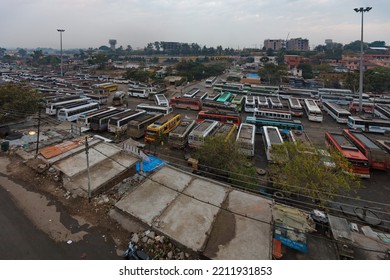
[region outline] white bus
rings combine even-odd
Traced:
[[[256,97],[252,96],[245,96],[245,100],[244,111],[247,112],[254,112],[256,107]]]
[[[246,123],[241,123],[238,132],[236,139],[236,141],[242,154],[243,154],[249,157],[253,157],[254,155],[255,143],[255,132],[256,128],[255,125]]]
[[[92,102],[96,102],[102,105],[102,104],[106,104],[108,101],[108,96],[105,94],[86,94],[85,96],[91,99]]]
[[[258,108],[269,108],[269,105],[266,97],[264,96],[257,96],[258,106]]]
[[[143,87],[129,87],[128,90],[128,96],[135,97],[144,98],[148,98],[151,93],[151,88]]]
[[[309,120],[312,121],[318,122],[322,122],[323,120],[323,115],[321,109],[320,109],[315,101],[311,99],[304,99],[304,108]]]
[[[109,119],[108,126],[108,131],[112,133],[121,133],[125,131],[126,131],[129,122],[137,116],[147,113],[143,110],[129,110],[131,111],[124,112],[120,114],[113,116]]]
[[[184,93],[183,96],[183,97],[187,97],[192,98],[198,93],[200,92],[200,88],[191,88],[191,89]]]
[[[216,82],[217,81],[217,77],[216,76],[212,76],[214,77],[211,77],[207,79],[206,79],[205,83],[205,87],[208,88],[214,87],[213,86]]]
[[[165,95],[163,94],[157,94],[155,95],[154,96],[154,97],[156,105],[160,106],[164,106],[165,107],[169,106],[169,102]]]
[[[263,126],[263,138],[266,155],[267,159],[269,162],[273,162],[274,160],[272,153],[272,150],[273,146],[278,145],[282,145],[284,142],[278,128],[273,126]]]
[[[93,111],[97,110],[101,107],[100,106],[99,104],[95,102],[91,102],[91,103],[84,104],[76,107],[67,108],[63,108],[58,111],[58,120],[63,121],[67,120],[68,121],[76,121],[81,114],[86,114]]]
[[[265,109],[267,108],[258,109],[256,108],[254,112],[253,116],[259,118],[266,118],[284,120],[291,120],[292,118],[291,112],[289,111],[273,109]]]
[[[351,116],[351,113],[347,110],[337,105],[337,104],[325,101],[323,104],[323,108],[332,118],[336,120],[337,123],[342,123],[346,124],[348,121],[348,117]]]
[[[268,97],[267,98],[269,102],[270,108],[277,109],[282,109],[283,107],[283,105],[280,100],[279,97],[275,97],[272,96]]]
[[[115,106],[119,106],[124,104],[126,100],[126,93],[123,91],[116,91],[114,95],[113,96],[112,101],[112,105]]]
[[[90,126],[90,119],[95,116],[98,116],[105,113],[115,110],[115,108],[113,107],[105,107],[107,108],[102,108],[98,110],[85,114],[81,114],[77,119],[77,124],[82,127],[89,128]]]
[[[384,133],[386,135],[390,135],[390,120],[376,119],[364,119],[357,116],[349,116],[348,118],[348,122],[347,124],[349,128],[366,132]]]
[[[68,100],[49,103],[46,106],[46,114],[51,115],[56,115],[57,113],[57,109],[61,108],[68,105],[81,104],[85,104],[85,103],[90,101],[91,99],[87,97],[88,98],[83,98]]]
[[[153,105],[145,103],[142,103],[137,105],[137,109],[140,110],[144,110],[148,113],[161,113],[165,115],[166,115],[172,112],[173,111],[172,107],[167,106],[161,106]]]
[[[376,116],[382,119],[390,119],[390,106],[387,106],[383,104],[375,104],[374,107],[374,112],[375,116]]]
[[[170,132],[169,131],[168,139],[168,143],[170,147],[176,148],[180,149],[185,147],[188,143],[188,137],[190,133],[196,124],[195,120],[182,120],[180,124],[174,129]]]
[[[351,96],[356,95],[351,90],[347,89],[343,89],[327,88],[319,88],[318,90],[318,94],[320,98],[322,94],[340,95],[344,95]]]
[[[205,139],[210,136],[214,135],[219,125],[219,122],[217,121],[207,119],[197,125],[189,134],[188,139],[188,143],[189,147],[193,148],[197,148],[201,147],[204,143]]]
[[[288,105],[292,115],[298,117],[303,116],[303,108],[298,98],[292,97],[291,97],[287,99],[288,101]]]

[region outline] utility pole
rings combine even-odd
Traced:
[[[61,65],[60,63],[61,73],[61,78],[63,75],[63,58],[62,43],[62,33],[66,30],[62,29],[57,29],[58,32],[60,32],[60,56],[61,62],[60,60]]]
[[[365,7],[361,7],[359,8],[355,8],[354,11],[358,13],[361,13],[361,31],[360,58],[360,62],[359,81],[359,113],[361,116],[362,112],[362,105],[363,85],[363,15],[365,12],[369,12],[372,8],[373,7],[369,7],[363,8]]]
[[[90,204],[91,200],[91,182],[90,178],[89,161],[89,150],[88,141],[88,137],[85,137],[85,148],[87,164],[88,183],[88,201]]]
[[[38,154],[39,145],[40,129],[41,113],[41,110],[39,107],[38,114],[38,120],[37,135],[36,151],[36,157]]]

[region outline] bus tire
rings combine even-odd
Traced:
[[[390,136],[390,131],[385,131],[384,134],[386,136]]]

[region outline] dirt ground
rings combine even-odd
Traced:
[[[109,203],[99,203],[99,198],[93,198],[90,202],[85,198],[71,196],[61,185],[48,170],[42,170],[42,162],[38,159],[33,159],[25,161],[16,155],[4,156],[3,154],[0,159],[3,163],[8,162],[6,168],[6,172],[11,181],[7,182],[7,188],[11,193],[14,192],[14,197],[18,197],[16,203],[22,208],[37,227],[47,233],[50,237],[56,241],[65,241],[71,238],[74,242],[78,239],[83,238],[83,234],[76,236],[69,231],[60,221],[56,221],[56,213],[65,212],[76,219],[81,225],[98,226],[102,236],[110,236],[116,244],[119,252],[125,249],[129,241],[130,232],[122,228],[122,226],[111,218],[108,213],[114,207]],[[23,186],[24,190],[11,186],[14,182],[18,185]],[[50,210],[50,204],[55,204],[54,211]],[[50,220],[50,225],[46,223]],[[34,197],[34,194],[40,194]]]

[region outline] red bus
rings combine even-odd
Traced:
[[[198,111],[202,109],[202,102],[199,100],[191,98],[185,97],[174,97],[170,99],[169,104],[170,107],[175,108],[191,110],[196,110]]]
[[[197,123],[201,122],[206,119],[213,120],[215,120],[221,123],[232,123],[236,125],[238,127],[241,123],[241,119],[240,114],[228,111],[210,110],[204,110],[199,112],[196,121]]]
[[[348,139],[352,141],[359,150],[367,157],[369,164],[371,168],[385,171],[390,168],[390,164],[387,152],[382,149],[382,148],[369,138],[365,134],[361,132],[348,130],[344,128],[343,133]]]
[[[367,113],[368,114],[372,114],[374,110],[374,103],[364,102],[362,102],[362,108],[363,112]],[[359,101],[352,101],[349,105],[349,111],[352,113],[357,113],[359,110]]]
[[[352,173],[363,178],[370,178],[370,173],[368,160],[366,156],[360,152],[360,151],[346,136],[341,133],[329,132],[325,132],[325,141],[330,150],[337,150],[351,163],[352,167]]]

